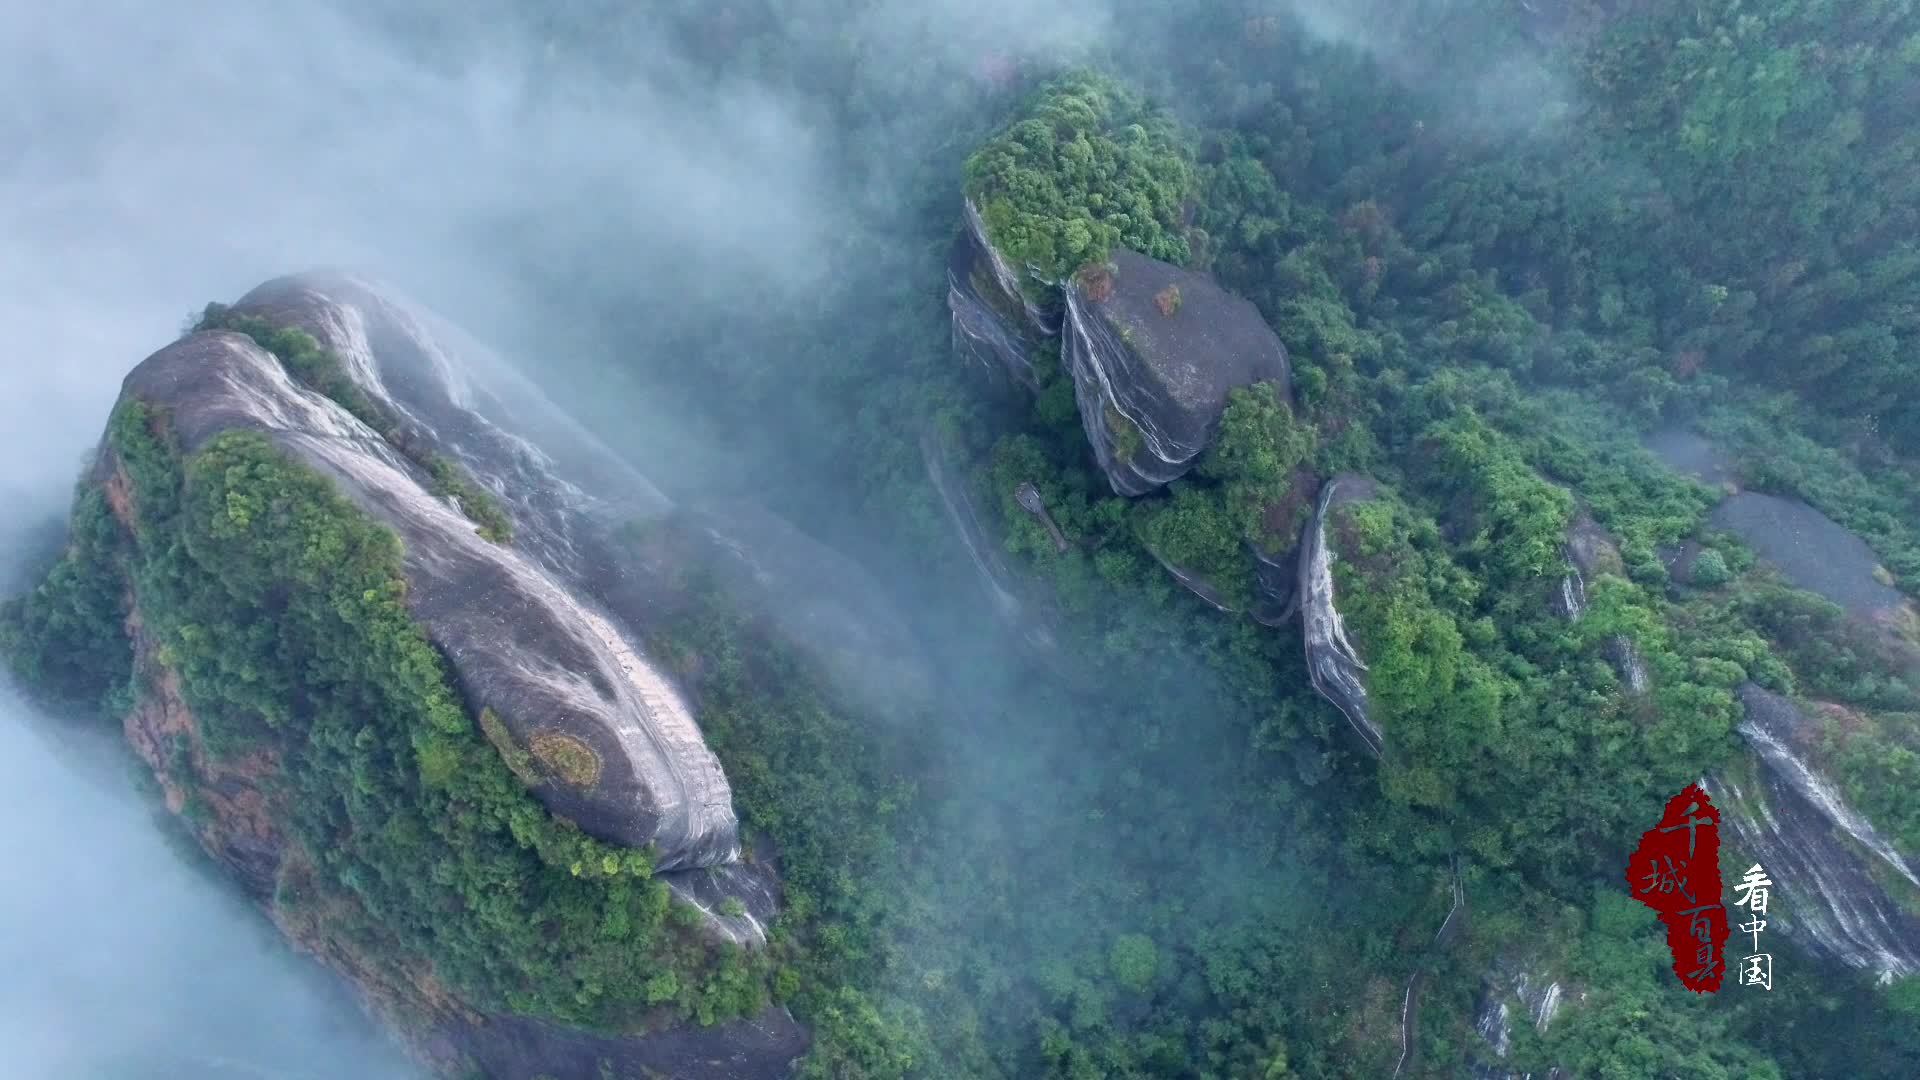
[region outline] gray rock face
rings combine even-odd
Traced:
[[[1073,380],[1082,421],[1098,461],[1117,495],[1144,495],[1185,474],[1213,439],[1230,390],[1262,381],[1275,381],[1282,401],[1291,401],[1290,371],[1285,348],[1251,303],[1226,292],[1208,278],[1132,252],[1115,250],[1106,276],[1081,274],[1066,285],[1065,359]]]
[[[1505,1059],[1511,1048],[1513,1025],[1519,1012],[1541,1035],[1545,1033],[1565,1003],[1566,993],[1562,983],[1543,974],[1500,963],[1485,979],[1475,1019],[1475,1030],[1492,1050],[1496,1058]],[[1515,1072],[1496,1065],[1477,1065],[1471,1070],[1475,1080],[1535,1080],[1536,1074]],[[1540,1080],[1555,1080],[1564,1074],[1557,1067],[1548,1071]]]
[[[1906,600],[1901,592],[1877,579],[1878,556],[1861,538],[1817,509],[1801,501],[1754,492],[1739,492],[1723,502],[1711,513],[1712,526],[1737,534],[1766,562],[1776,567],[1791,584],[1829,599],[1858,618],[1871,619],[1901,610]]]
[[[1337,506],[1372,498],[1377,490],[1372,480],[1347,473],[1329,480],[1321,490],[1318,506],[1309,526],[1300,554],[1298,594],[1302,614],[1306,656],[1312,687],[1338,708],[1376,757],[1384,748],[1383,733],[1369,715],[1364,675],[1367,667],[1347,637],[1344,623],[1337,606],[1332,571],[1333,554],[1327,533],[1329,515]]]
[[[1624,574],[1624,566],[1613,536],[1582,510],[1569,525],[1565,554],[1568,565],[1556,601],[1561,615],[1576,623],[1586,611],[1588,582],[1601,573]],[[1621,634],[1607,642],[1607,655],[1629,690],[1637,695],[1650,690],[1651,680],[1644,658],[1631,639]]]
[[[1876,554],[1861,537],[1802,500],[1740,490],[1722,501],[1711,514],[1711,526],[1736,534],[1794,586],[1823,596],[1861,620],[1876,620],[1902,613],[1909,607],[1904,593],[1881,580],[1882,571]],[[1700,435],[1683,431],[1667,431],[1648,438],[1646,447],[1671,468],[1707,483],[1731,489],[1737,482],[1729,456]],[[1675,561],[1689,561],[1698,549],[1678,551]]]
[[[1298,606],[1299,560],[1298,547],[1283,553],[1274,553],[1264,550],[1257,545],[1249,545],[1254,562],[1255,599],[1249,613],[1261,625],[1278,628],[1292,618]]]
[[[1031,391],[1040,389],[1029,354],[1059,334],[1059,317],[1029,300],[1022,289],[1023,274],[1012,267],[987,238],[986,227],[975,205],[969,200],[965,206],[965,227],[955,241],[948,263],[949,302],[955,351],[992,371],[1000,371]]]
[[[294,381],[274,357],[240,334],[197,333],[150,357],[126,379],[125,393],[168,410],[174,432],[189,451],[228,429],[258,430],[297,460],[333,479],[352,502],[397,532],[402,540],[410,609],[441,653],[472,710],[492,709],[516,745],[542,764],[531,790],[550,810],[613,842],[656,848],[659,870],[686,897],[706,894],[718,880],[752,908],[772,893],[772,882],[735,863],[740,847],[730,788],[680,687],[637,643],[646,612],[636,604],[606,605],[628,572],[610,538],[615,526],[668,511],[667,501],[653,486],[546,401],[538,389],[451,327],[355,279],[319,275],[277,280],[250,293],[235,310],[306,330],[341,358],[355,384],[400,421],[399,441],[455,461],[511,514],[516,530],[511,546],[485,541],[409,455],[331,401]],[[737,941],[759,940],[753,920],[715,920],[712,929]]]
[[[921,436],[921,449],[924,468],[978,574],[980,582],[996,612],[1010,623],[1021,623],[1028,607],[1021,597],[1022,589],[1000,554],[1000,547],[993,539],[987,526],[988,518],[968,495],[948,461],[936,435],[930,431]]]
[[[1649,436],[1643,444],[1647,450],[1675,471],[1695,478],[1704,483],[1716,486],[1734,481],[1734,465],[1730,457],[1701,435],[1686,429],[1668,429]]]
[[[1869,872],[1873,862],[1920,888],[1913,868],[1841,795],[1836,785],[1819,773],[1798,747],[1818,730],[1817,722],[1789,700],[1749,683],[1738,690],[1747,714],[1739,729],[1755,755],[1760,789],[1750,790],[1728,777],[1709,781],[1741,848],[1760,862],[1776,885],[1772,922],[1810,949],[1888,979],[1920,973],[1920,919],[1903,910]]]

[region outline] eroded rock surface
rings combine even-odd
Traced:
[[[1096,457],[1116,493],[1127,496],[1144,495],[1185,474],[1213,439],[1230,390],[1264,381],[1275,381],[1282,402],[1291,401],[1290,372],[1285,348],[1251,302],[1232,295],[1204,276],[1125,250],[1115,250],[1105,271],[1085,271],[1066,285],[1065,361],[1074,381],[1082,421]]]
[[[1712,527],[1735,534],[1795,587],[1820,595],[1845,609],[1857,619],[1879,623],[1906,618],[1911,608],[1906,596],[1887,582],[1877,555],[1863,539],[1813,506],[1799,499],[1739,490],[1731,459],[1701,435],[1671,430],[1650,437],[1645,446],[1674,470],[1731,491],[1713,511],[1710,520]],[[1680,550],[1673,561],[1688,561],[1697,550]]]
[[[1723,501],[1710,515],[1713,527],[1735,533],[1794,586],[1821,595],[1861,619],[1876,619],[1900,610],[1906,602],[1902,593],[1880,580],[1881,569],[1877,555],[1861,538],[1814,507],[1799,500],[1753,492],[1740,492]]]
[[[1501,963],[1485,979],[1475,1019],[1475,1029],[1499,1060],[1506,1058],[1511,1050],[1513,1026],[1521,1016],[1539,1032],[1544,1035],[1568,998],[1562,982],[1543,973]],[[1544,1074],[1515,1072],[1497,1065],[1476,1065],[1471,1072],[1476,1080],[1556,1080],[1564,1074],[1557,1066]]]
[[[469,707],[493,712],[515,746],[536,762],[529,788],[550,809],[606,840],[657,850],[657,868],[683,898],[732,894],[755,916],[710,919],[710,931],[743,944],[761,941],[776,883],[755,868],[736,865],[740,845],[729,783],[703,737],[687,695],[639,644],[647,589],[623,589],[628,572],[612,533],[620,525],[670,510],[662,493],[547,401],[535,386],[450,326],[353,278],[314,274],[268,283],[242,299],[234,311],[306,330],[340,358],[354,384],[394,420],[395,431],[376,432],[336,403],[292,379],[277,359],[243,335],[221,331],[194,334],[150,357],[127,377],[124,393],[166,410],[174,435],[189,452],[226,430],[258,430],[298,461],[334,479],[346,496],[401,537],[410,610],[442,653]],[[486,540],[418,463],[430,454],[453,462],[508,511],[515,527],[510,545]]]
[[[1349,640],[1337,603],[1332,567],[1335,556],[1329,538],[1329,521],[1338,507],[1368,500],[1377,495],[1377,486],[1368,478],[1344,473],[1328,481],[1321,489],[1318,505],[1300,550],[1298,593],[1310,679],[1315,689],[1337,707],[1376,756],[1384,751],[1384,735],[1369,714],[1365,679],[1366,665]]]
[[[1612,535],[1583,509],[1570,522],[1564,551],[1568,566],[1556,599],[1560,613],[1570,621],[1578,622],[1587,608],[1589,583],[1600,574],[1625,575],[1624,564]],[[1630,638],[1619,634],[1607,642],[1607,657],[1631,692],[1641,695],[1650,689],[1651,679],[1643,656]]]
[[[1012,266],[991,243],[977,207],[969,200],[965,205],[965,224],[950,253],[948,271],[949,296],[955,351],[992,371],[1002,373],[1032,392],[1040,388],[1032,364],[1031,353],[1059,335],[1060,317],[1030,300],[1023,288],[1026,273]]]
[[[1739,849],[1760,862],[1775,883],[1776,907],[1772,920],[1810,949],[1889,979],[1920,973],[1920,920],[1904,908],[1873,875],[1874,863],[1901,888],[1920,885],[1910,864],[1844,798],[1835,783],[1823,774],[1806,749],[1819,730],[1818,722],[1788,699],[1748,683],[1738,690],[1747,715],[1738,729],[1754,752],[1756,784],[1725,776],[1711,780],[1713,795],[1723,805]]]

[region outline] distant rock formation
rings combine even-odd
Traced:
[[[1291,401],[1291,379],[1286,350],[1251,302],[1227,293],[1206,277],[1126,250],[1115,250],[1107,266],[1086,268],[1064,287],[1067,309],[1065,360],[1074,381],[1082,421],[1096,457],[1117,495],[1145,495],[1184,475],[1213,440],[1230,391],[1262,381],[1275,381],[1281,401]]]
[[[1321,490],[1317,508],[1302,545],[1299,566],[1298,597],[1304,623],[1305,648],[1310,680],[1315,690],[1337,707],[1376,757],[1384,751],[1384,735],[1370,716],[1364,677],[1366,665],[1349,640],[1337,603],[1332,568],[1335,556],[1329,536],[1329,524],[1337,507],[1370,500],[1377,494],[1377,485],[1367,478],[1352,474],[1343,474],[1328,481]]]
[[[1649,438],[1644,446],[1674,470],[1721,488],[1727,495],[1711,513],[1710,526],[1735,534],[1792,586],[1820,596],[1843,608],[1856,623],[1870,630],[1887,659],[1913,677],[1920,678],[1920,646],[1911,639],[1909,627],[1920,626],[1920,615],[1911,599],[1893,585],[1877,554],[1860,536],[1801,499],[1741,490],[1731,457],[1700,435],[1684,431],[1665,431]],[[1690,581],[1692,562],[1702,549],[1690,542],[1669,553],[1668,564],[1678,580]]]
[[[1784,899],[1774,917],[1782,931],[1796,937],[1806,948],[1889,979],[1920,973],[1920,919],[1902,907],[1874,877],[1873,864],[1920,890],[1914,869],[1846,800],[1804,749],[1818,734],[1819,722],[1790,700],[1750,683],[1738,688],[1747,715],[1738,729],[1753,751],[1755,783],[1728,776],[1709,778],[1712,794],[1722,805],[1739,850],[1764,865]]]

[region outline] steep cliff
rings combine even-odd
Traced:
[[[1920,881],[1908,860],[1849,802],[1816,760],[1823,724],[1790,700],[1748,683],[1738,690],[1746,715],[1738,730],[1753,752],[1752,762],[1713,781],[1740,852],[1765,866],[1783,900],[1777,918],[1782,932],[1798,937],[1808,948],[1889,979],[1920,973],[1920,920],[1911,903],[1920,893]],[[1894,894],[1897,890],[1909,898],[1906,906]]]
[[[1319,501],[1300,551],[1298,597],[1304,624],[1304,639],[1309,673],[1314,689],[1337,707],[1375,756],[1384,752],[1384,735],[1370,715],[1365,680],[1366,664],[1350,640],[1337,600],[1333,570],[1338,509],[1374,498],[1378,487],[1364,477],[1344,473],[1328,481],[1321,489]]]
[[[1291,384],[1286,350],[1251,302],[1231,295],[1206,277],[1123,249],[1112,252],[1106,264],[1085,267],[1066,285],[1065,357],[1089,442],[1115,493],[1130,496],[1146,494],[1184,475],[1213,441],[1230,390],[1272,380],[1283,403],[1291,400]]]
[[[971,198],[965,202],[964,226],[954,241],[948,264],[948,299],[955,352],[1037,393],[1040,387],[1033,365],[1032,351],[1049,345],[1060,332],[1060,316],[1031,300],[1023,287],[1023,277],[993,245],[977,207]]]
[[[744,861],[730,785],[674,675],[641,645],[651,611],[671,594],[674,569],[646,566],[619,535],[625,525],[669,514],[668,500],[497,359],[438,320],[355,279],[318,275],[272,281],[230,308],[210,307],[205,328],[154,354],[130,373],[91,478],[122,531],[112,562],[126,578],[138,694],[125,733],[202,841],[300,945],[351,977],[435,1067],[504,1076],[587,1075],[600,1066],[746,1078],[783,1076],[806,1046],[806,1032],[766,1000],[767,960],[732,947],[762,945],[778,907],[779,883],[765,860]],[[710,547],[756,566],[795,537],[743,513],[705,522]],[[753,597],[842,630],[859,619],[820,613],[775,580]],[[708,1027],[684,1024],[696,1004]]]

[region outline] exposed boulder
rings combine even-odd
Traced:
[[[127,377],[122,394],[163,419],[170,444],[190,455],[229,431],[256,432],[297,463],[331,480],[341,496],[397,536],[406,611],[444,659],[446,674],[512,772],[552,814],[605,841],[653,851],[656,875],[682,902],[704,914],[697,924],[708,937],[743,945],[762,944],[779,904],[778,878],[769,862],[743,862],[731,787],[702,735],[692,701],[641,644],[652,599],[667,585],[647,577],[616,534],[637,518],[659,518],[673,509],[659,492],[494,356],[430,316],[353,278],[313,275],[275,281],[246,296],[228,315],[305,330],[340,364],[328,396],[246,335],[219,329],[195,333],[149,357]],[[591,1033],[474,1007],[423,959],[403,950],[372,963],[321,907],[281,905],[281,894],[317,877],[306,847],[285,842],[275,814],[271,752],[214,760],[203,751],[163,650],[142,638],[138,603],[129,627],[151,696],[127,719],[128,738],[166,783],[177,756],[190,753],[201,840],[240,879],[293,939],[359,984],[373,1003],[406,1019],[405,1032],[426,1059],[449,1069],[479,1066],[496,1076],[591,1075],[603,1059],[624,1069],[748,1078],[785,1076],[807,1045],[806,1034],[783,1009],[712,1027],[643,1026],[620,1033]],[[108,443],[94,472],[121,523],[136,523],[128,469]]]
[[[1228,293],[1205,276],[1122,249],[1112,252],[1108,265],[1085,268],[1064,286],[1067,310],[1065,353],[1083,424],[1097,459],[1115,492],[1129,497],[1146,494],[1185,474],[1212,442],[1230,390],[1267,380],[1275,382],[1283,403],[1292,397],[1287,351],[1251,302]]]
[[[1291,619],[1299,604],[1299,553],[1314,516],[1313,512],[1321,486],[1321,479],[1305,467],[1294,469],[1284,492],[1264,509],[1265,543],[1256,542],[1249,545],[1254,562],[1254,600],[1249,614],[1264,626],[1277,627]]]
[[[1384,735],[1369,714],[1365,679],[1366,665],[1349,640],[1338,608],[1332,569],[1335,556],[1329,534],[1331,521],[1340,507],[1368,501],[1379,493],[1375,482],[1354,474],[1343,474],[1328,481],[1321,489],[1318,505],[1302,544],[1299,563],[1298,597],[1302,613],[1307,664],[1313,688],[1337,707],[1376,757],[1384,751]]]
[[[1702,435],[1682,428],[1671,428],[1647,436],[1643,444],[1646,449],[1670,468],[1712,486],[1731,485],[1735,479],[1735,467],[1732,458]]]
[[[1784,900],[1769,919],[1809,949],[1888,979],[1920,973],[1920,919],[1904,907],[1873,874],[1876,863],[1896,887],[1920,889],[1913,867],[1846,800],[1809,752],[1821,729],[1819,721],[1790,700],[1750,683],[1738,688],[1747,715],[1738,729],[1754,753],[1749,767],[1711,778],[1711,791],[1723,807],[1740,851],[1763,865]]]
[[[1673,469],[1725,489],[1729,495],[1710,513],[1710,526],[1735,534],[1791,585],[1822,597],[1843,608],[1854,621],[1871,630],[1890,662],[1920,677],[1920,643],[1915,643],[1914,628],[1920,626],[1920,615],[1911,599],[1891,584],[1892,578],[1870,546],[1857,534],[1801,499],[1741,490],[1730,457],[1703,437],[1691,432],[1668,431],[1649,438],[1645,446]],[[1691,581],[1693,563],[1703,549],[1691,542],[1667,554],[1667,563],[1677,580]]]
[[[1814,507],[1800,500],[1747,491],[1732,495],[1715,508],[1710,519],[1712,526],[1736,534],[1793,586],[1825,597],[1858,619],[1871,621],[1888,618],[1906,607],[1903,593],[1884,582],[1878,556],[1861,538]]]
[[[180,447],[189,453],[224,431],[258,430],[299,461],[331,477],[354,503],[397,532],[404,546],[409,609],[444,655],[471,708],[494,711],[517,746],[559,763],[543,771],[534,791],[549,808],[602,838],[636,847],[657,846],[659,870],[720,865],[737,857],[739,844],[729,785],[678,685],[639,648],[623,614],[597,607],[593,579],[614,528],[626,520],[667,511],[665,496],[551,407],[537,389],[470,342],[455,356],[443,330],[356,280],[317,276],[276,280],[244,297],[233,311],[305,330],[341,358],[354,385],[407,428],[406,439],[458,464],[474,482],[508,506],[516,531],[511,546],[487,541],[449,500],[434,495],[435,483],[418,461],[335,402],[296,382],[273,355],[238,333],[195,333],[144,361],[126,378],[124,394],[166,409]],[[563,462],[593,473],[590,497]]]
[[[1258,545],[1250,545],[1254,562],[1255,601],[1249,613],[1258,622],[1265,626],[1278,628],[1292,618],[1299,605],[1299,560],[1298,547],[1276,554],[1264,550]]]

